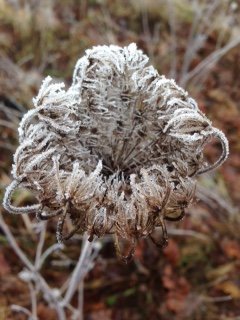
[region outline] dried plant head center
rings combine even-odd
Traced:
[[[49,76],[44,80],[38,95],[34,100],[34,108],[25,115],[21,122],[19,130],[19,146],[14,157],[13,174],[14,180],[6,191],[4,201],[5,208],[14,213],[27,213],[36,212],[39,219],[47,219],[58,216],[57,235],[59,242],[69,238],[76,232],[88,232],[90,241],[95,235],[99,237],[110,233],[115,235],[118,250],[118,237],[125,238],[131,245],[129,256],[133,253],[136,242],[140,237],[149,236],[153,239],[152,234],[156,227],[162,227],[163,240],[160,245],[165,243],[167,236],[164,220],[178,220],[184,215],[184,209],[193,201],[195,190],[195,177],[220,165],[228,156],[228,143],[223,133],[214,127],[204,114],[199,110],[196,102],[172,80],[167,79],[159,74],[153,67],[148,65],[148,57],[138,50],[135,43],[123,48],[116,46],[98,46],[86,51],[86,55],[77,62],[73,76],[73,82],[69,90],[64,90],[64,84],[55,84]],[[39,204],[22,208],[15,208],[11,203],[11,197],[14,190],[20,187],[27,187],[35,194]],[[222,145],[222,153],[218,160],[212,165],[207,164],[203,156],[204,147],[213,137],[218,138]],[[72,220],[73,228],[67,235],[63,233],[64,222],[67,217]]]

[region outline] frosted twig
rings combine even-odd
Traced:
[[[219,211],[220,208],[222,212],[226,214],[230,214],[230,216],[234,216],[237,214],[238,210],[230,204],[226,202],[222,196],[216,192],[213,191],[200,185],[198,185],[196,194],[197,198],[204,202],[206,204],[211,208],[214,213],[218,215]]]
[[[0,225],[7,238],[8,241],[11,246],[23,263],[28,269],[30,273],[31,274],[32,274],[35,279],[36,283],[38,283],[42,291],[44,292],[45,296],[50,298],[50,299],[54,304],[54,306],[58,314],[59,320],[66,320],[64,311],[59,302],[54,295],[44,279],[41,276],[38,272],[36,272],[35,268],[32,263],[23,252],[18,245],[15,239],[10,230],[4,221],[4,220],[1,213],[0,214]]]
[[[0,126],[3,126],[7,128],[11,129],[15,131],[16,129],[16,125],[15,125],[9,121],[4,120],[0,119]]]
[[[209,69],[214,66],[214,64],[218,61],[228,52],[239,45],[240,45],[240,37],[237,37],[232,40],[223,47],[222,48],[215,51],[207,57],[192,70],[189,72],[182,78],[181,85],[185,87],[187,83],[191,79],[197,76],[199,76],[204,72],[206,73],[208,68]]]
[[[64,248],[64,245],[62,244],[56,243],[51,246],[44,252],[43,253],[40,258],[39,264],[39,268],[40,270],[42,266],[45,261],[49,255],[51,255],[53,252]]]
[[[26,186],[22,183],[18,181],[14,180],[6,189],[3,205],[4,205],[5,209],[12,213],[17,214],[29,213],[33,213],[40,209],[41,205],[39,204],[23,207],[16,207],[11,204],[11,198],[14,191],[22,184],[22,187]]]
[[[78,305],[77,310],[74,311],[71,320],[83,320],[83,308],[84,292],[84,282],[82,281],[80,281],[78,288]]]
[[[188,236],[193,237],[199,240],[204,241],[209,241],[210,239],[207,235],[191,230],[181,229],[177,229],[169,228],[168,231],[169,234],[175,236]]]
[[[73,272],[66,292],[63,300],[61,303],[62,306],[67,306],[71,300],[76,290],[79,285],[80,281],[82,281],[86,274],[86,271],[88,268],[87,264],[89,263],[89,259],[92,249],[93,249],[94,241],[90,242],[87,240],[87,236],[85,236],[83,240],[82,250],[77,264]]]
[[[223,163],[227,158],[229,154],[229,146],[228,141],[222,131],[218,129],[214,128],[213,131],[212,135],[216,137],[220,140],[222,148],[222,152],[219,158],[213,164],[201,169],[197,171],[197,174],[201,174],[212,170],[215,169]]]
[[[31,262],[20,248],[17,243],[15,239],[7,225],[4,220],[2,216],[2,214],[0,211],[0,225],[4,233],[5,234],[10,245],[23,263],[29,270],[33,270],[33,267],[32,262]]]
[[[169,23],[170,27],[171,39],[171,61],[170,72],[169,76],[174,79],[176,78],[177,66],[177,44],[176,29],[176,25],[175,8],[173,0],[167,0],[168,10]]]
[[[18,305],[12,304],[11,306],[11,310],[17,312],[21,312],[28,316],[29,318],[29,320],[35,320],[38,318],[34,318],[31,312],[27,309]]]
[[[29,289],[30,293],[32,309],[32,316],[34,320],[37,320],[38,319],[37,314],[37,293],[35,288],[31,282],[28,282]]]
[[[42,252],[45,240],[46,230],[46,224],[47,223],[43,222],[41,224],[40,234],[40,238],[38,242],[37,247],[35,259],[35,269],[38,270],[40,269],[41,265],[42,256]]]

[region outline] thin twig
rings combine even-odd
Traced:
[[[69,286],[65,294],[64,300],[62,301],[61,305],[64,306],[68,305],[72,298],[78,286],[80,281],[84,278],[85,274],[85,270],[84,265],[86,262],[91,252],[93,246],[93,242],[88,242],[86,234],[83,240],[83,248],[81,254],[80,254],[78,262],[72,274],[72,276],[69,283]]]
[[[212,303],[216,303],[221,302],[229,301],[233,299],[230,295],[226,295],[228,296],[211,297],[204,296],[202,297],[204,301]]]
[[[32,318],[35,320],[37,320],[38,319],[37,314],[37,294],[36,289],[30,281],[28,284],[30,293],[32,309]]]
[[[188,73],[182,78],[181,85],[185,87],[188,81],[193,78],[197,76],[200,76],[203,72],[207,72],[207,69],[209,69],[218,61],[228,52],[232,49],[240,45],[240,37],[237,37],[231,41],[226,45],[222,48],[215,51],[207,57],[192,70]]]
[[[193,237],[202,241],[209,241],[209,237],[203,234],[192,230],[178,229],[168,229],[168,233],[169,235],[180,236],[188,236]]]
[[[176,78],[177,68],[177,47],[176,28],[176,24],[175,9],[174,4],[172,0],[167,0],[168,8],[168,16],[170,28],[171,38],[170,36],[171,42],[171,67],[169,76],[174,79]]]
[[[43,222],[41,224],[40,238],[37,247],[35,259],[35,269],[38,270],[40,269],[41,263],[41,258],[44,244],[45,240],[46,232],[46,224],[47,223]]]
[[[30,311],[27,309],[18,305],[12,304],[11,306],[11,310],[15,312],[21,312],[28,316],[29,318],[29,320],[36,320],[34,319],[33,318],[33,317]]]
[[[17,243],[15,239],[10,230],[6,224],[3,218],[1,212],[0,214],[0,225],[4,233],[5,234],[10,245],[23,263],[29,270],[33,271],[34,269],[33,265],[31,262],[20,248]]]
[[[29,270],[28,272],[30,272],[34,278],[35,282],[38,283],[45,296],[45,299],[50,299],[54,305],[56,312],[57,310],[58,318],[60,320],[64,320],[66,319],[64,310],[60,303],[54,295],[52,291],[46,282],[42,277],[36,270],[34,266],[24,253],[20,248],[10,230],[6,224],[3,218],[1,212],[0,214],[0,225],[4,233],[5,234],[10,245],[23,263]]]
[[[39,263],[39,268],[40,270],[42,266],[45,261],[49,255],[50,255],[55,251],[60,250],[64,248],[64,245],[62,244],[56,243],[51,246],[41,255]]]

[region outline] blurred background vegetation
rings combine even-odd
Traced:
[[[220,0],[69,0],[0,0],[0,198],[11,179],[12,156],[17,146],[17,128],[22,115],[32,107],[32,99],[36,94],[43,78],[48,75],[70,84],[74,65],[87,48],[100,44],[117,44],[122,46],[134,42],[149,56],[151,62],[161,74],[175,78],[180,85],[186,88],[199,104],[200,108],[213,122],[215,126],[223,130],[230,142],[230,158],[220,169],[201,178],[195,204],[189,208],[183,221],[169,224],[170,242],[162,252],[146,239],[140,241],[133,261],[126,265],[117,259],[111,239],[104,239],[102,249],[93,269],[88,276],[85,283],[84,319],[152,319],[240,320],[240,237],[239,233],[240,223],[239,213],[240,203],[240,7],[239,1]],[[0,228],[0,319],[26,319],[25,315],[13,313],[10,308],[11,304],[16,303],[28,308],[30,303],[27,285],[17,277],[23,266],[10,247]],[[64,265],[57,265],[54,256],[46,261],[43,270],[44,275],[52,287],[60,287],[71,271],[78,256],[80,243],[78,239],[72,239],[66,246],[63,252],[68,259]],[[18,243],[30,257],[34,255],[35,245],[38,238],[31,228],[35,217],[25,218],[11,216],[0,208]],[[39,319],[57,319],[55,312],[42,302],[38,306]],[[205,150],[209,161],[214,161],[220,151],[220,146],[214,142]],[[30,194],[22,192],[15,195],[14,202],[20,206],[32,202]],[[46,247],[55,242],[55,227],[52,221],[48,227]]]

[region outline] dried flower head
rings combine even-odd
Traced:
[[[196,102],[172,80],[167,79],[159,74],[152,66],[147,66],[148,57],[138,50],[135,43],[123,48],[116,46],[98,46],[86,51],[85,56],[78,61],[75,68],[71,87],[65,91],[63,83],[53,83],[50,77],[45,78],[37,96],[33,101],[35,108],[29,111],[22,119],[19,130],[19,146],[14,156],[13,174],[14,180],[5,192],[4,207],[12,213],[29,213],[36,212],[39,219],[47,219],[58,216],[57,237],[59,242],[68,239],[77,231],[88,232],[91,241],[94,235],[99,237],[109,233],[129,241],[131,245],[129,256],[133,253],[137,239],[144,236],[151,236],[156,227],[161,226],[163,233],[163,244],[167,238],[164,220],[179,220],[184,214],[184,209],[192,202],[195,191],[195,177],[199,174],[217,167],[228,157],[228,142],[221,131],[213,127],[211,123],[199,109]],[[16,208],[11,203],[11,197],[14,190],[20,187],[28,188],[34,193],[39,203],[31,206]],[[203,152],[205,146],[214,136],[220,139],[223,151],[219,159],[212,166],[205,163]],[[71,218],[73,230],[63,235],[65,217]]]

